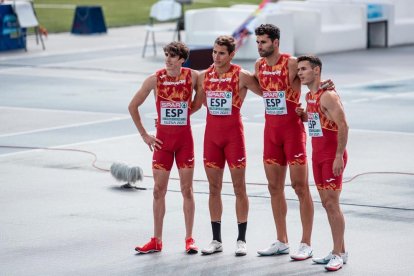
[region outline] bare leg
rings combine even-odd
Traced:
[[[307,165],[289,165],[290,172],[290,176],[292,185],[298,197],[300,205],[300,211],[302,226],[302,238],[301,242],[306,244],[311,245],[311,238],[313,222],[314,212],[314,208],[312,199],[309,188],[308,182],[308,178]]]
[[[333,253],[338,255],[345,251],[344,240],[345,222],[343,214],[340,207],[339,200],[341,191],[323,190],[319,190],[319,192],[323,205],[326,210],[332,234],[334,247],[333,249]]]
[[[224,169],[205,168],[206,173],[209,183],[209,209],[210,213],[211,221],[221,221],[221,218],[223,209],[221,196],[222,184],[223,175]]]
[[[179,171],[181,191],[183,198],[183,209],[185,222],[186,232],[186,239],[192,237],[192,233],[194,222],[195,204],[193,194],[193,176],[194,168],[184,168],[177,171]]]
[[[286,224],[287,206],[286,201],[284,190],[285,180],[287,168],[286,166],[264,164],[265,171],[268,182],[268,188],[270,193],[272,209],[277,233],[277,240],[284,243],[288,243],[287,231]]]
[[[154,237],[161,241],[162,239],[163,221],[165,213],[165,196],[167,191],[168,181],[170,173],[169,171],[159,170],[153,170],[154,179],[153,202],[154,229]]]
[[[245,174],[245,168],[237,168],[235,169],[230,169],[231,176],[233,184],[233,186],[236,198],[236,210],[237,220],[240,224],[241,223],[247,222],[249,206],[249,203],[246,191]]]

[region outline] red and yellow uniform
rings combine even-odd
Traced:
[[[290,56],[286,54],[281,54],[277,63],[273,66],[269,66],[263,57],[259,62],[258,75],[259,83],[263,92],[263,98],[265,106],[264,154],[263,159],[265,164],[277,164],[282,166],[291,165],[302,165],[306,164],[306,134],[303,124],[297,115],[295,109],[299,102],[300,92],[293,90],[290,83],[289,76],[288,62]]]
[[[309,91],[306,95],[307,109],[309,134],[312,138],[312,162],[314,178],[318,190],[322,190],[326,189],[333,190],[341,190],[342,186],[342,174],[338,176],[334,176],[333,171],[333,163],[335,159],[338,141],[338,128],[334,121],[329,120],[320,107],[320,99],[325,91],[321,89],[314,94]],[[345,149],[343,158],[345,167],[347,162],[347,153]]]
[[[175,157],[176,162],[178,169],[187,168],[194,168],[194,145],[190,123],[190,109],[193,89],[192,80],[191,69],[185,68],[181,68],[181,72],[179,76],[175,77],[168,76],[165,68],[156,72],[157,83],[156,86],[156,106],[158,115],[156,128],[157,130],[156,137],[163,142],[161,149],[154,151],[153,158],[153,169],[158,169],[170,171]]]
[[[207,122],[204,140],[204,165],[208,168],[224,168],[226,159],[230,168],[244,168],[246,165],[246,153],[242,122],[240,112],[243,101],[239,94],[239,76],[241,68],[233,63],[227,73],[220,74],[216,73],[213,65],[206,71],[203,84],[203,88],[206,94],[207,118]]]

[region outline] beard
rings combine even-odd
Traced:
[[[259,51],[260,58],[261,57],[267,57],[273,54],[274,52],[274,48],[273,46],[269,48],[270,49]]]

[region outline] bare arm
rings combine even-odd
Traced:
[[[344,166],[343,155],[345,151],[348,138],[348,130],[349,128],[346,119],[344,110],[341,102],[338,95],[332,91],[327,91],[322,95],[321,99],[321,103],[322,109],[329,119],[335,122],[338,127],[338,143],[335,158],[333,165],[333,172],[335,176],[339,175],[343,172]]]
[[[161,147],[162,141],[161,141],[153,136],[148,134],[144,127],[142,123],[141,118],[139,111],[139,106],[143,104],[151,91],[155,89],[156,85],[156,75],[152,75],[146,79],[139,90],[137,92],[132,99],[128,107],[129,112],[132,118],[137,129],[144,141],[149,147],[151,151],[156,150]]]
[[[205,72],[206,71],[200,72],[202,73],[197,74],[197,79],[195,83],[196,83],[195,90],[196,91],[195,95],[191,104],[191,114],[192,114],[200,109],[204,101],[205,97],[205,93],[202,86],[204,80]]]
[[[294,57],[290,57],[288,63],[289,75],[289,79],[291,86],[294,91],[299,93],[300,96],[301,90],[301,84],[300,80],[298,76],[298,63],[296,58]]]
[[[263,93],[257,80],[254,75],[249,72],[249,71],[242,69],[240,73],[240,80],[242,84],[243,87],[245,87],[250,90],[254,93],[261,97],[262,97]]]

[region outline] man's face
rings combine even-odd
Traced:
[[[231,61],[235,53],[233,52],[230,54],[228,51],[226,46],[223,46],[215,44],[213,50],[212,56],[213,56],[214,65],[218,68],[223,67],[229,64]]]
[[[170,70],[179,68],[181,67],[183,62],[184,62],[184,59],[179,57],[179,56],[174,54],[165,52],[165,61],[166,69]]]
[[[311,63],[308,61],[300,61],[298,64],[298,75],[300,79],[302,85],[307,85],[313,82],[318,74],[319,72],[318,67],[316,67],[312,68]]]
[[[257,35],[257,37],[256,39],[258,52],[261,57],[267,57],[273,54],[276,48],[278,48],[278,39],[276,39],[272,42],[270,38],[269,38],[267,34],[263,35]]]

